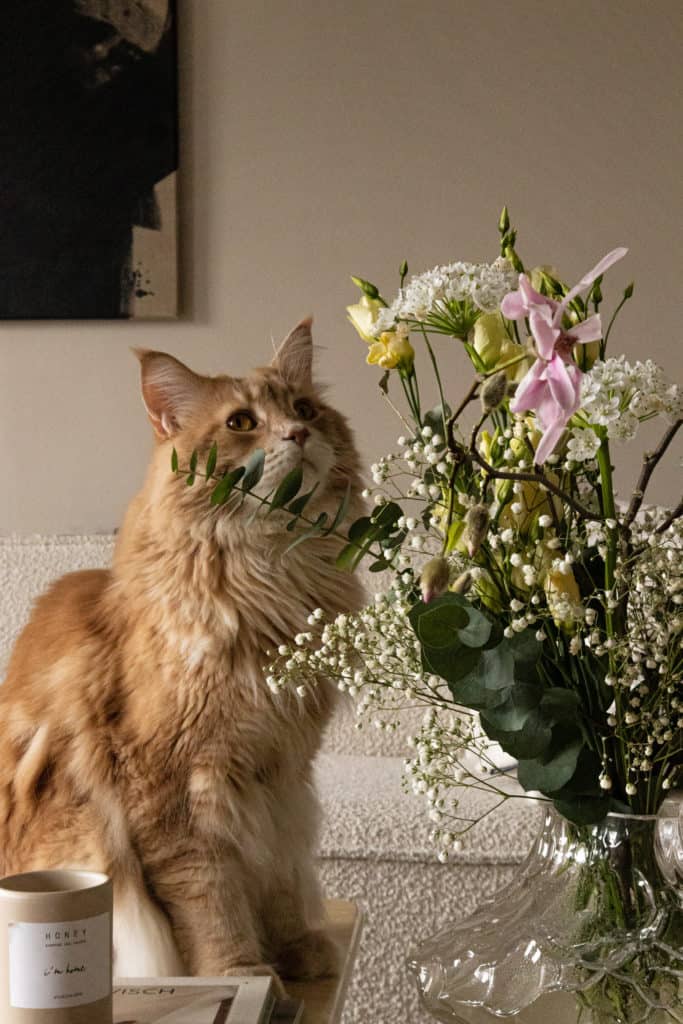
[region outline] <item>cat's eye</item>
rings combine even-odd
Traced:
[[[309,421],[313,419],[317,416],[317,410],[313,404],[307,399],[300,399],[294,402],[294,408],[299,418],[305,421]]]
[[[255,418],[249,411],[241,410],[234,413],[227,419],[226,424],[229,429],[238,432],[246,432],[254,430],[257,425]]]

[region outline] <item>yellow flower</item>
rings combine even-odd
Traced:
[[[502,317],[499,313],[484,313],[477,320],[474,327],[474,338],[473,342],[474,348],[487,370],[493,369],[499,360],[502,345],[508,338]]]
[[[372,329],[377,318],[379,312],[384,306],[378,299],[373,299],[364,294],[358,303],[347,307],[348,318],[362,339],[371,344],[377,340],[372,333]]]
[[[547,573],[543,584],[546,596],[547,603],[556,625],[567,629],[572,626],[576,617],[575,610],[581,608],[581,593],[577,582],[571,569],[565,573],[555,570]]]
[[[534,360],[535,356],[532,349],[528,347],[528,352],[525,356],[525,348],[509,339],[501,313],[485,313],[480,316],[475,324],[473,346],[481,360],[487,373],[493,373],[498,367],[503,367],[508,380],[518,382],[526,373]],[[526,357],[508,366],[503,365],[522,356]]]
[[[516,493],[511,493],[511,481],[501,481],[496,490],[496,496],[500,502],[504,497],[507,502],[500,515],[499,522],[502,527],[513,527],[523,535],[531,534],[539,516],[545,514],[553,514],[552,502],[558,522],[561,518],[563,511],[561,501],[533,481],[523,481],[518,483]],[[522,457],[529,458],[529,450],[523,440],[513,437],[509,442],[509,446],[517,459]],[[534,450],[541,436],[538,431],[534,430],[529,440]],[[545,475],[553,483],[559,483],[557,474],[547,469]],[[515,511],[511,510],[513,505],[522,507]]]
[[[368,350],[367,363],[373,365],[377,365],[384,369],[394,369],[398,367],[409,371],[413,364],[415,354],[406,332],[383,332],[378,339],[374,339]]]
[[[477,579],[474,585],[474,590],[478,598],[487,609],[496,615],[502,611],[503,603],[499,589],[491,576],[487,573],[483,573]]]

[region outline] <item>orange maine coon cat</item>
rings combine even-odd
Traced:
[[[282,344],[272,364],[243,379],[199,376],[168,354],[140,350],[142,394],[157,440],[145,484],[128,509],[110,570],[81,571],[61,578],[39,601],[14,650],[0,697],[0,867],[3,875],[41,868],[74,867],[104,870],[114,878],[115,971],[118,975],[279,973],[288,977],[312,977],[334,970],[334,949],[316,925],[322,908],[312,859],[318,811],[311,783],[311,764],[334,705],[334,688],[324,683],[308,696],[271,693],[264,681],[265,654],[307,627],[307,617],[316,606],[331,614],[360,606],[358,582],[334,569],[339,540],[317,537],[285,553],[293,538],[283,527],[291,517],[279,512],[247,522],[256,501],[213,507],[201,477],[192,488],[170,471],[172,447],[185,467],[194,448],[202,466],[214,440],[218,445],[218,472],[243,465],[255,448],[266,450],[265,473],[256,490],[263,497],[296,465],[304,469],[302,493],[319,484],[306,516],[334,511],[351,483],[350,518],[360,513],[358,459],[349,427],[313,384],[311,322],[303,321]]]

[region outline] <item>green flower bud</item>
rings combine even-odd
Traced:
[[[352,282],[366,295],[371,299],[379,299],[379,291],[375,285],[368,281],[359,277],[351,276]]]
[[[516,252],[512,246],[506,246],[504,253],[504,255],[513,268],[520,273],[524,272],[524,267]]]
[[[422,599],[425,604],[438,597],[447,589],[450,576],[449,565],[444,558],[439,556],[432,559],[426,563],[422,570],[420,581]]]
[[[503,235],[507,233],[510,227],[510,223],[508,209],[506,205],[503,208],[499,218],[498,229],[501,235]]]
[[[630,299],[634,292],[634,282],[631,282],[626,288],[624,292],[624,299]]]

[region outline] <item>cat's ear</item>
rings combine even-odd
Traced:
[[[312,362],[313,358],[312,325],[312,316],[299,323],[281,343],[272,362],[283,378],[289,384],[306,388],[312,385]]]
[[[158,438],[162,440],[173,436],[184,426],[189,412],[197,403],[201,395],[202,387],[202,379],[176,358],[164,353],[142,349],[132,349],[141,363],[141,387],[143,400],[151,423]]]

